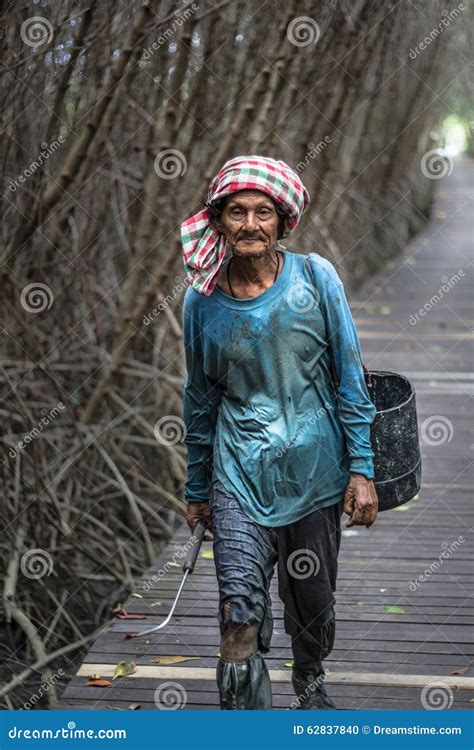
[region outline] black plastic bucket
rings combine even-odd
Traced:
[[[374,482],[379,500],[379,511],[391,509],[407,502],[419,492],[421,484],[421,457],[419,443],[416,404],[414,388],[407,378],[397,373],[385,371],[365,371],[365,378],[369,395],[377,410],[376,416],[371,428],[371,442],[374,453]]]

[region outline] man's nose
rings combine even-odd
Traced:
[[[258,223],[256,215],[254,212],[251,211],[246,213],[244,223],[244,227],[247,231],[251,231],[255,230],[258,226]]]

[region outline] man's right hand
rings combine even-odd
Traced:
[[[188,502],[186,514],[186,521],[192,533],[193,532],[199,520],[203,520],[208,528],[210,527],[212,518],[210,508],[209,501],[203,502]],[[204,541],[212,541],[213,537],[209,529],[207,530],[203,538]]]

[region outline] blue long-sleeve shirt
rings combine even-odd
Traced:
[[[188,459],[185,499],[192,502],[209,500],[212,470],[228,490],[236,496],[243,510],[258,523],[267,526],[280,526],[296,521],[317,509],[338,502],[344,494],[351,472],[374,478],[370,431],[377,410],[369,397],[363,373],[359,340],[342,283],[333,265],[317,253],[306,255],[283,251],[284,264],[275,284],[253,299],[236,299],[217,288],[209,296],[201,295],[189,286],[184,297],[183,324],[187,373],[183,393],[183,411]],[[338,395],[334,389],[331,373],[328,340],[339,382]]]

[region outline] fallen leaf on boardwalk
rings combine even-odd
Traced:
[[[451,673],[454,675],[463,675],[467,673],[469,669],[469,667],[467,666],[456,669]]]
[[[124,640],[125,640],[136,637],[141,634],[138,632],[126,632],[124,636]]]
[[[402,607],[394,605],[384,605],[384,609],[386,613],[391,614],[403,614],[406,612],[405,611]]]
[[[98,679],[90,679],[85,685],[85,686],[89,686],[104,687],[111,686],[112,684],[113,683],[108,680]]]
[[[128,663],[125,661],[120,661],[115,668],[114,675],[113,679],[115,679],[128,676],[132,674],[136,671],[136,665],[134,662]]]
[[[117,619],[128,620],[147,619],[147,616],[143,614],[130,614],[124,611],[122,613],[116,614]]]
[[[356,602],[357,606],[363,606],[365,605],[365,601],[361,600],[360,600]]]
[[[143,599],[143,596],[141,594],[133,592],[131,595],[130,594],[131,598]]]
[[[212,559],[214,558],[214,554],[212,550],[205,550],[199,555],[203,558],[208,559]]]
[[[289,668],[293,667],[294,661],[292,660],[284,663],[284,666]]]
[[[131,704],[128,706],[128,710],[137,710],[141,708],[140,704]]]
[[[176,655],[178,656],[166,656],[158,657],[150,659],[150,662],[155,664],[170,665],[180,663],[185,661],[192,660],[200,659],[200,657],[194,657],[190,656],[188,657],[182,656]]]
[[[176,617],[175,616],[174,621],[178,623],[182,623],[185,622],[185,618],[183,617]]]

